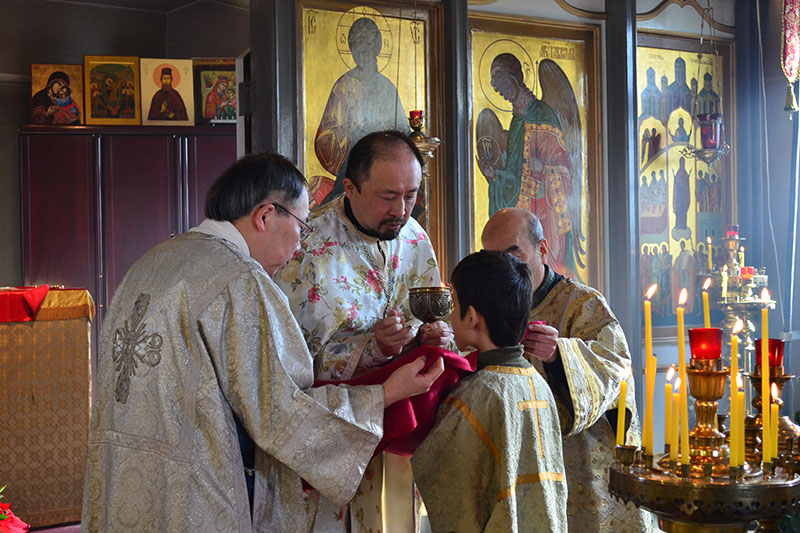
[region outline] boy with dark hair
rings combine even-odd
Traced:
[[[548,385],[523,355],[521,340],[526,328],[532,293],[530,271],[527,265],[506,252],[481,251],[464,258],[454,269],[451,279],[454,290],[454,309],[451,319],[458,350],[479,350],[477,372],[465,378],[451,391],[439,409],[435,427],[417,450],[412,460],[414,478],[427,509],[432,531],[499,531],[506,532],[529,531],[566,532],[567,528],[566,504],[567,496],[558,412]]]

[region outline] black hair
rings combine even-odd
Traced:
[[[214,182],[206,197],[205,210],[206,218],[221,221],[234,221],[246,215],[272,195],[278,201],[292,203],[300,197],[307,184],[303,175],[289,160],[279,154],[269,153],[262,153],[245,156],[230,167]]]
[[[471,305],[484,319],[492,342],[499,347],[515,346],[521,342],[527,326],[532,300],[532,285],[530,269],[527,264],[507,252],[482,250],[466,257],[459,262],[452,272],[451,281],[456,293],[462,319]]]
[[[406,146],[412,153],[422,167],[424,162],[421,152],[410,138],[401,131],[393,130],[387,130],[370,133],[363,137],[353,146],[348,156],[346,171],[347,176],[352,182],[360,193],[362,185],[368,178],[371,167],[376,159],[390,157],[396,149]]]

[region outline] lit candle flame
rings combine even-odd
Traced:
[[[674,366],[670,366],[670,367],[667,372],[666,377],[666,381],[670,382],[673,378],[675,375],[676,371]]]
[[[681,381],[680,377],[678,377],[675,382],[674,388],[676,389],[674,390],[680,390],[681,382]]]
[[[444,288],[448,286],[443,282],[441,282],[441,287]]]
[[[742,252],[746,251],[745,250],[744,246],[740,246],[740,247],[739,251]]]
[[[712,281],[710,277],[704,281],[702,288],[706,292],[711,285]]]
[[[729,271],[728,270],[727,264],[723,266],[723,271],[725,272]]]
[[[688,292],[686,288],[684,288],[680,291],[678,305],[683,306],[686,302],[688,298]]]
[[[623,370],[620,376],[620,381],[625,381],[631,375],[632,371],[632,367],[629,366]]]
[[[707,238],[707,242],[709,245],[710,243],[711,245],[712,239],[709,235]]]
[[[734,325],[732,332],[735,335],[742,331],[744,326],[742,319],[737,319],[737,320]]]
[[[645,296],[647,300],[650,300],[656,291],[658,285],[656,284],[652,284],[648,289],[646,292]]]
[[[737,385],[737,389],[739,390],[743,390],[743,380],[741,374],[737,373],[736,379]]]
[[[771,388],[771,393],[772,401],[775,402],[778,398],[778,391],[776,383],[772,383]]]
[[[769,301],[770,297],[770,295],[768,289],[765,287],[764,287],[761,293],[761,299],[764,303],[765,302]]]

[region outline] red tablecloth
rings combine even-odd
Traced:
[[[49,285],[42,285],[37,287],[22,287],[11,289],[7,289],[0,291],[0,322],[19,322],[30,321],[34,319],[49,290]]]

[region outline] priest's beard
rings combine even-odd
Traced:
[[[398,237],[402,229],[407,221],[401,218],[389,217],[383,220],[382,220],[376,232],[376,235],[379,240],[392,240]],[[381,228],[388,226],[394,226],[397,225],[396,229],[381,231]]]

